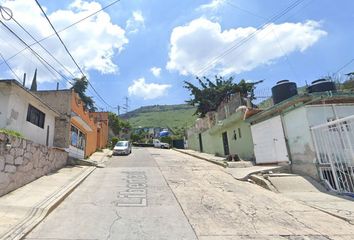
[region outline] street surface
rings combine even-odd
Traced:
[[[334,239],[349,240],[354,239],[354,226],[345,221],[294,201],[250,183],[238,181],[224,171],[222,167],[175,151],[149,148],[134,148],[132,154],[128,156],[115,156],[110,159],[105,168],[98,168],[60,205],[40,224],[28,235],[25,239],[121,239],[125,240],[134,239],[140,240],[145,239],[177,239],[223,240],[246,239]]]

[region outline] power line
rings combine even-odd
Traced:
[[[279,37],[276,32],[276,31],[273,26],[271,28],[273,32],[276,39],[277,44],[279,48],[283,53],[285,57],[286,62],[290,69],[293,73],[296,78],[298,78],[298,75],[294,69],[287,54],[283,48],[280,42]],[[224,2],[230,6],[234,8],[244,12],[248,14],[256,17],[263,20],[268,20],[267,18],[253,12],[243,8],[227,0]]]
[[[117,0],[94,12],[79,20],[58,31],[58,33],[62,32],[83,21],[89,18],[106,9],[110,7],[120,1],[121,0]],[[30,44],[28,45],[31,46],[32,46],[45,40],[53,36],[55,36],[55,33],[53,33],[37,41]],[[21,53],[27,49],[27,47],[25,47],[25,48],[19,51],[15,54],[13,55],[9,58],[6,60],[8,61],[15,57],[19,54]],[[4,63],[3,61],[0,65]]]
[[[354,63],[354,58],[352,59],[339,68],[334,74],[336,75],[337,74],[346,67],[349,66],[353,61]]]
[[[272,22],[274,22],[282,17],[294,8],[301,4],[304,0],[296,0],[286,8],[282,11],[274,16],[268,20],[268,22],[263,24],[257,28],[257,30],[246,37],[239,42],[234,41],[235,44],[217,56],[215,57],[205,65],[198,71],[196,75],[202,74],[215,64],[223,57],[224,57],[229,54],[233,51],[239,48],[255,37],[258,33],[264,30],[269,27]]]
[[[56,57],[52,54],[39,42],[38,41],[35,37],[22,26],[13,16],[12,19],[24,32],[26,32],[34,41],[38,42],[39,46],[48,54],[64,69],[74,78],[75,78],[75,77],[72,72],[67,69]]]
[[[35,0],[35,1],[42,12],[47,20],[51,27],[62,44],[64,48],[81,73],[83,77],[84,76],[86,75],[84,73],[76,61],[73,57],[72,55],[65,44],[60,36],[51,22],[44,10],[40,4],[37,0]]]
[[[5,59],[1,53],[0,52],[0,56],[3,60],[7,66],[13,74],[18,80],[20,82],[21,82],[20,78],[18,76],[13,70],[6,60]]]
[[[85,76],[85,75],[83,71],[78,64],[70,52],[60,36],[57,31],[53,25],[42,7],[38,1],[39,0],[35,0],[35,1],[42,12],[53,30],[58,38],[62,44],[64,48],[74,63],[81,73],[84,78]],[[105,104],[111,108],[115,108],[114,107],[106,102],[96,90],[88,79],[86,77],[86,79],[88,83],[96,94]]]
[[[49,68],[49,67],[62,77],[64,79],[72,85],[72,83],[62,74],[57,70],[41,56],[31,47],[17,34],[9,27],[2,21],[0,19],[0,23],[11,33],[23,44],[28,47],[35,56],[47,69],[52,75],[53,73]],[[54,77],[56,78],[55,74]]]

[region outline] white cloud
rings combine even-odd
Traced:
[[[64,31],[59,33],[64,42],[79,65],[85,72],[92,70],[97,70],[103,74],[116,73],[120,70],[113,60],[113,55],[123,50],[124,45],[128,43],[124,30],[119,26],[112,23],[110,17],[106,12],[103,11],[98,14]],[[51,35],[53,31],[34,1],[22,0],[13,1],[6,0],[1,3],[12,10],[14,18],[19,22],[33,35],[38,39]],[[65,9],[60,9],[53,12],[47,12],[49,18],[58,31],[96,11],[101,8],[100,3],[93,1],[89,2],[80,0],[76,0]],[[38,68],[38,82],[54,81],[55,77],[47,71],[45,67],[27,50],[10,61],[10,64],[21,77],[25,71],[30,77],[33,73],[35,68]],[[55,35],[41,43],[69,70],[76,76],[80,76],[78,70]],[[0,50],[7,59],[23,47],[17,39],[1,26],[0,37]],[[69,74],[42,49],[37,45],[32,47],[37,52],[57,69],[69,78],[73,78]],[[5,23],[20,35],[28,44],[34,42],[10,20]]]
[[[141,29],[145,28],[145,20],[141,11],[139,10],[132,12],[132,16],[126,21],[126,31],[130,33],[136,33]]]
[[[210,3],[204,4],[198,7],[197,10],[216,10],[220,8],[222,6],[223,6],[226,0],[212,0]]]
[[[145,100],[158,98],[163,96],[166,95],[167,91],[171,86],[172,85],[167,84],[147,83],[145,82],[145,78],[140,78],[136,80],[134,80],[132,85],[128,87],[128,92],[130,96],[135,95],[133,96],[141,97]]]
[[[241,47],[222,56],[215,62],[212,61],[231,47],[239,44],[248,36],[258,29],[251,27],[222,30],[220,24],[203,18],[196,19],[184,26],[179,26],[173,29],[170,40],[170,46],[169,59],[166,68],[170,70],[177,70],[181,75],[197,74],[201,75],[210,72],[220,74],[239,73],[251,70],[259,66],[272,63],[275,60],[287,54],[297,51],[303,52],[328,33],[320,29],[320,23],[313,21],[309,21],[302,23],[294,23],[270,24],[270,26],[257,34],[249,41]]]
[[[156,67],[152,67],[150,70],[152,74],[156,77],[160,77],[161,72],[161,68]]]

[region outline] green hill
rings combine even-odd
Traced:
[[[120,116],[124,119],[126,119],[129,121],[133,128],[144,127],[168,127],[172,129],[181,128],[185,128],[189,127],[193,125],[197,117],[193,115],[197,108],[186,104],[181,104],[179,105],[161,105],[147,106],[141,107],[137,109]]]

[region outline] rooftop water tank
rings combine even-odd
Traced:
[[[276,104],[281,102],[289,98],[298,94],[297,90],[297,86],[296,83],[292,82],[291,82],[288,80],[280,80],[282,81],[278,81],[276,85],[273,88],[272,86],[272,91],[273,103]]]
[[[313,81],[311,85],[308,88],[307,86],[307,90],[309,93],[318,92],[322,92],[331,91],[335,92],[336,90],[336,86],[334,82],[326,79],[319,79],[314,81]]]

